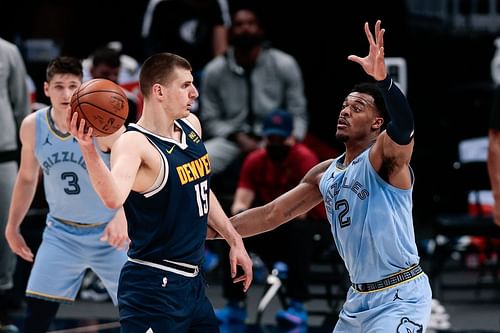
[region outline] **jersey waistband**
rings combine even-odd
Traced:
[[[67,220],[59,218],[52,216],[53,219],[58,222],[71,226],[78,228],[88,228],[97,227],[102,225],[106,223],[107,222],[100,222],[88,224],[86,223],[81,223]]]
[[[421,266],[416,264],[411,266],[408,268],[379,281],[368,283],[352,283],[352,287],[359,292],[369,292],[378,291],[384,289],[389,288],[402,283],[413,279],[419,276],[424,273]]]
[[[128,261],[147,266],[178,274],[183,276],[190,277],[196,277],[199,273],[199,266],[168,260],[165,259],[158,262],[152,262],[139,259],[136,259],[128,257]]]

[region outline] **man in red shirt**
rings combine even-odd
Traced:
[[[251,207],[266,204],[297,185],[309,169],[319,162],[317,156],[307,146],[297,142],[292,134],[293,126],[293,117],[288,111],[279,109],[268,114],[265,118],[263,124],[263,132],[265,147],[256,150],[246,156],[241,170],[239,182],[231,209],[231,214],[236,214]],[[288,276],[285,282],[287,294],[290,300],[288,309],[280,311],[276,314],[276,318],[279,323],[297,325],[306,324],[308,315],[302,304],[308,299],[307,279],[309,270],[312,241],[311,231],[304,220],[308,218],[322,218],[324,212],[319,205],[311,214],[302,217],[279,228],[274,231],[245,239],[245,244],[249,250],[258,254],[270,269],[276,261],[284,261],[288,267]],[[245,321],[246,315],[245,296],[241,291],[241,287],[226,279],[223,284],[224,290],[224,297],[229,301],[224,308],[216,310],[216,315],[221,323]]]

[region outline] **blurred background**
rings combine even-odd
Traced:
[[[391,60],[390,72],[406,93],[415,117],[415,146],[412,163],[416,178],[414,194],[414,213],[417,236],[424,259],[428,259],[428,270],[434,273],[436,262],[431,260],[436,255],[435,246],[440,244],[436,230],[438,217],[444,214],[468,211],[468,200],[456,172],[459,156],[459,143],[468,139],[486,137],[495,88],[491,64],[497,50],[495,40],[500,37],[500,0],[379,0],[317,1],[253,0],[253,4],[259,8],[267,36],[273,46],[295,56],[302,71],[308,103],[309,125],[308,133],[330,151],[339,153],[344,147],[334,140],[337,117],[344,97],[355,83],[367,79],[358,65],[347,60],[348,54],[364,55],[368,52],[362,24],[367,21],[372,25],[380,18],[385,31],[386,57]],[[0,36],[18,45],[24,58],[28,73],[32,80],[37,102],[49,103],[43,94],[44,72],[48,61],[58,55],[70,55],[85,59],[99,47],[115,40],[122,53],[134,58],[140,64],[151,52],[143,29],[149,5],[163,1],[138,0],[125,2],[102,0],[17,0],[8,4],[3,1],[0,13]],[[494,305],[486,304],[480,313],[496,313],[494,328],[500,330],[498,284],[498,261],[495,261],[493,292],[489,294]],[[231,0],[226,0],[221,8],[229,13],[231,9]],[[447,249],[446,256],[459,251],[455,241],[451,249]],[[481,295],[474,293],[467,296],[469,300],[482,300]],[[466,232],[460,232],[452,237],[461,236]],[[214,273],[212,277],[217,282],[218,275]],[[193,2],[203,2],[203,0],[185,0]],[[450,302],[450,308],[458,305]],[[445,261],[437,261],[438,266]]]

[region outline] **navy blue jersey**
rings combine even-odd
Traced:
[[[154,134],[136,124],[129,124],[127,131],[137,131],[146,136],[149,141],[158,151],[162,158],[162,169],[153,187],[142,193],[132,191],[125,202],[124,207],[128,223],[128,231],[131,242],[128,254],[130,258],[156,262],[163,260],[169,260],[197,265],[202,264],[208,219],[210,176],[211,170],[207,152],[201,138],[188,121],[184,120],[174,122],[182,131],[180,142]]]

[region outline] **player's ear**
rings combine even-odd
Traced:
[[[44,93],[46,97],[50,97],[49,94],[49,84],[46,80],[44,83],[43,89],[44,87]]]
[[[163,88],[160,84],[156,83],[155,85],[154,83],[152,90],[153,88],[153,93],[161,97],[163,97]]]
[[[382,126],[384,122],[384,119],[381,117],[376,117],[373,122],[372,124],[372,128],[376,129],[380,129]]]

